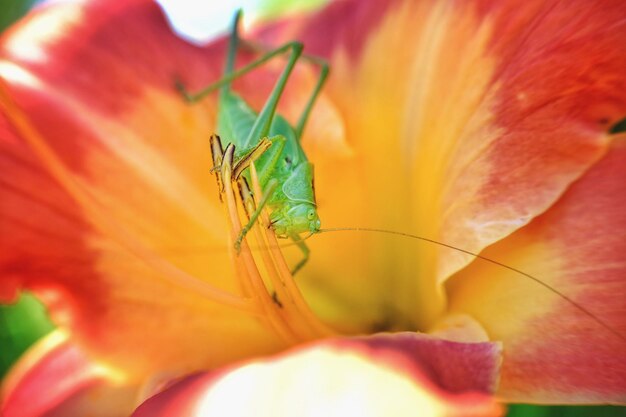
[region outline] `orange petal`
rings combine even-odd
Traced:
[[[155,368],[177,372],[218,365],[254,354],[274,352],[285,344],[257,320],[237,287],[229,256],[227,231],[214,180],[211,176],[208,137],[213,128],[214,104],[211,99],[195,106],[186,105],[173,85],[178,77],[194,89],[218,78],[224,54],[222,43],[206,50],[187,44],[171,33],[156,3],[140,0],[119,3],[103,1],[47,5],[5,34],[0,45],[0,75],[11,87],[2,86],[2,111],[0,150],[2,230],[0,253],[3,298],[10,297],[18,285],[34,289],[52,309],[57,323],[71,327],[74,337],[91,352],[141,377]]]
[[[348,1],[334,3],[315,18],[286,23],[264,33],[266,39],[298,37],[304,41],[308,52],[330,58],[332,75],[327,92],[344,117],[348,141],[353,157],[324,152],[324,137],[309,137],[308,147],[316,165],[316,185],[324,227],[365,226],[411,232],[476,252],[513,232],[550,207],[574,181],[604,154],[608,141],[607,128],[626,113],[626,101],[622,93],[626,88],[626,53],[626,10],[620,0],[548,2],[538,0],[484,1],[397,1],[382,2]],[[335,313],[364,319],[391,309],[396,321],[403,317],[422,328],[443,312],[445,301],[439,284],[472,259],[469,255],[443,248],[413,245],[402,239],[359,234],[317,238],[312,247],[311,287],[322,287],[348,307]],[[371,275],[386,277],[372,284]],[[364,263],[361,253],[369,253]]]
[[[43,338],[20,359],[4,381],[2,388],[0,413],[5,417],[31,417],[52,416],[75,417],[90,415],[104,417],[116,417],[129,414],[135,405],[138,387],[126,384],[114,371],[100,366],[93,362],[76,346],[70,343],[64,334],[58,331]]]
[[[262,362],[255,362],[209,374],[199,374],[185,379],[147,401],[134,413],[133,417],[246,415],[269,416],[344,416],[348,415],[371,416],[402,416],[409,415],[432,416],[500,416],[502,411],[488,394],[496,381],[499,352],[497,345],[488,343],[466,344],[447,342],[414,334],[405,333],[397,335],[381,335],[369,338],[337,340],[299,349]]]
[[[500,395],[508,401],[560,403],[626,403],[626,265],[624,258],[626,243],[623,232],[626,228],[625,196],[626,158],[626,136],[622,135],[606,156],[581,179],[573,185],[555,206],[524,228],[485,251],[484,255],[512,267],[518,268],[538,279],[540,283],[500,267],[478,260],[452,280],[450,287],[451,311],[469,313],[483,324],[492,340],[501,340],[504,344],[504,357]],[[563,295],[557,295],[542,284],[551,286]]]

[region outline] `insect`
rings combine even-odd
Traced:
[[[211,148],[213,153],[214,171],[218,170],[224,154],[228,154],[228,147],[234,147],[233,179],[242,177],[250,181],[248,168],[253,161],[258,172],[259,183],[263,190],[263,198],[255,202],[256,209],[248,213],[249,221],[242,229],[235,243],[238,252],[244,237],[258,219],[259,215],[264,208],[269,208],[271,226],[278,237],[292,239],[302,251],[303,259],[291,270],[294,274],[306,264],[310,251],[299,235],[305,232],[314,233],[320,230],[321,224],[317,211],[313,183],[313,166],[308,160],[300,144],[303,130],[312,108],[323,86],[329,71],[327,63],[315,57],[304,57],[321,66],[320,74],[312,93],[295,127],[291,126],[284,117],[276,114],[277,105],[296,62],[302,57],[302,43],[290,42],[266,53],[258,59],[235,71],[233,66],[239,43],[246,42],[238,37],[238,24],[242,14],[240,10],[235,16],[229,41],[225,70],[222,79],[192,95],[178,82],[177,87],[189,103],[197,102],[219,88],[217,135],[211,136]],[[239,96],[231,88],[232,81],[265,63],[274,57],[289,52],[288,61],[262,109],[258,114]],[[225,151],[219,136],[225,138],[227,146]],[[218,174],[218,185],[221,181]]]

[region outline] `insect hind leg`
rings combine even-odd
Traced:
[[[289,42],[269,52],[252,62],[232,72],[226,74],[219,80],[195,92],[190,92],[179,78],[174,79],[174,86],[186,102],[191,103],[195,103],[200,101],[211,93],[223,87],[227,87],[236,79],[244,75],[275,57],[289,52],[293,53],[287,68],[287,72],[290,73],[294,63],[300,55],[302,50],[302,44],[295,42]]]
[[[330,71],[330,68],[328,62],[322,58],[307,54],[302,54],[301,56],[303,60],[308,61],[320,67],[320,72],[315,86],[306,104],[304,109],[297,122],[296,129],[297,137],[301,138],[304,127],[309,117],[314,104],[326,81]],[[255,42],[243,39],[240,39],[241,45],[246,47],[254,52],[267,54],[273,50]]]

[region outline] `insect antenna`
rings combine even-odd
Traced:
[[[235,61],[235,57],[237,50],[239,41],[238,32],[238,26],[241,19],[243,13],[241,9],[236,11],[234,16],[232,25],[232,29],[229,40],[227,56],[224,69],[224,75],[228,75],[233,73],[234,69]],[[229,91],[231,86],[231,81],[223,85],[221,89],[221,93],[225,94]]]
[[[360,232],[379,233],[403,237],[426,242],[451,249],[474,257],[485,261],[523,276],[544,287],[564,300],[607,330],[622,340],[626,342],[626,337],[608,324],[585,307],[560,291],[540,279],[533,276],[521,270],[480,254],[470,251],[433,239],[406,232],[396,231],[376,228],[358,227],[339,227],[331,228],[321,229],[304,237],[303,240],[308,239],[316,234],[338,232]]]

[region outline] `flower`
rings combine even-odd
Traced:
[[[120,384],[135,387],[204,369],[216,369],[332,336],[420,330],[465,345],[481,346],[488,361],[472,361],[485,379],[469,387],[487,393],[493,384],[500,342],[504,353],[497,395],[504,400],[573,403],[619,402],[624,400],[624,242],[619,233],[626,221],[623,211],[624,134],[610,134],[610,127],[624,117],[626,13],[617,1],[550,3],[535,1],[443,1],[337,2],[318,14],[261,28],[250,37],[273,45],[300,38],[309,53],[329,59],[333,72],[303,136],[303,146],[314,163],[319,212],[325,228],[351,226],[412,232],[493,259],[538,278],[546,287],[519,273],[457,250],[384,233],[362,232],[325,233],[310,239],[312,258],[293,281],[279,251],[260,234],[256,241],[268,251],[234,253],[228,241],[237,231],[233,200],[221,205],[212,175],[208,139],[217,107],[214,97],[192,107],[184,103],[173,84],[179,78],[193,91],[219,78],[225,54],[224,40],[202,48],[186,44],[171,33],[156,5],[140,0],[125,2],[91,2],[43,7],[3,36],[0,45],[3,110],[0,167],[6,175],[0,184],[2,219],[0,295],[9,301],[21,287],[31,289],[43,298],[58,324],[71,332],[71,340]],[[307,63],[298,65],[280,109],[290,119],[295,120],[315,81],[315,69]],[[263,103],[280,68],[279,62],[242,78],[234,85],[256,109]],[[283,308],[273,302],[261,279],[272,278]],[[439,363],[408,352],[420,370]],[[339,339],[359,353],[370,342]],[[312,348],[324,352],[337,338]],[[395,347],[404,346],[395,332],[390,338]],[[292,356],[308,358],[306,346]]]

